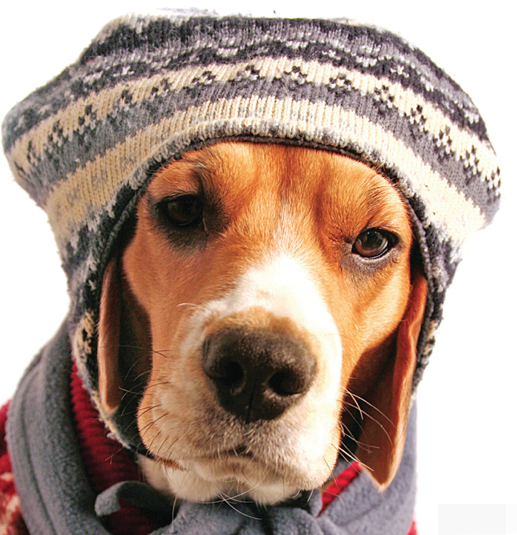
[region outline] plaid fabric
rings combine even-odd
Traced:
[[[7,450],[6,435],[6,426],[9,403],[0,408],[0,535],[29,535],[22,517],[19,498],[15,488],[10,457]]]
[[[430,291],[427,312],[421,335],[414,387],[419,381],[434,343],[435,331],[441,319],[444,296],[460,259],[462,245],[471,234],[489,223],[498,207],[500,181],[496,159],[479,112],[461,88],[417,49],[390,32],[345,21],[271,19],[165,14],[123,17],[107,25],[73,65],[21,102],[7,116],[3,125],[3,145],[15,178],[48,214],[68,278],[71,298],[70,332],[78,368],[100,410],[97,393],[96,328],[103,271],[117,234],[155,170],[191,149],[228,139],[280,142],[321,148],[350,155],[380,170],[400,190],[410,206]]]

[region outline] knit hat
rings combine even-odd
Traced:
[[[74,64],[12,109],[3,123],[3,146],[16,180],[48,214],[68,279],[71,302],[69,325],[75,359],[86,385],[100,409],[97,392],[96,329],[103,272],[117,235],[156,170],[187,151],[223,140],[271,141],[314,147],[349,155],[376,168],[398,188],[409,204],[429,289],[428,305],[420,339],[414,386],[419,382],[433,345],[436,328],[441,320],[444,297],[460,258],[462,246],[470,235],[491,221],[498,207],[500,182],[496,158],[479,112],[462,89],[420,51],[390,32],[345,21],[209,16],[166,12],[159,15],[127,15],[108,24]]]

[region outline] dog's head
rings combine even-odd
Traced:
[[[135,232],[124,250],[110,261],[104,276],[99,325],[99,380],[101,400],[106,410],[114,412],[120,404],[126,375],[145,377],[145,388],[138,408],[138,425],[142,439],[155,461],[148,477],[156,478],[156,469],[165,473],[169,489],[178,497],[205,501],[220,493],[245,494],[260,502],[271,503],[288,498],[300,490],[321,487],[330,476],[339,453],[358,459],[382,489],[394,478],[402,453],[416,357],[416,346],[426,302],[426,283],[418,268],[412,266],[412,228],[406,204],[394,186],[374,170],[347,157],[320,150],[265,144],[221,143],[189,154],[158,171],[138,205]],[[343,436],[359,423],[355,452],[343,450]]]

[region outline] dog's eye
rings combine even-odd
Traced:
[[[396,243],[396,236],[390,232],[378,229],[368,229],[359,234],[353,245],[352,251],[364,258],[373,259],[381,257],[387,253]]]
[[[192,195],[184,195],[182,196],[166,200],[162,205],[163,212],[169,222],[175,226],[180,228],[195,227],[199,225],[202,219],[203,211],[203,205],[201,200],[198,196]]]

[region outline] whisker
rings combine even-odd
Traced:
[[[167,355],[165,353],[169,352],[170,353],[174,351],[173,349],[166,349],[160,350],[152,349],[152,353],[160,356],[166,359],[171,357]]]
[[[152,405],[144,408],[145,407],[139,407],[137,412],[137,416],[140,417],[144,415],[148,412],[152,410],[161,406],[160,402],[159,404]]]
[[[394,426],[395,425],[382,411],[372,404],[365,399],[353,393],[347,389],[345,389],[345,392],[349,395],[356,400],[358,400],[364,403],[376,411],[392,425]],[[372,418],[372,416],[367,414],[368,413],[364,412],[371,418]]]
[[[357,404],[357,400],[358,400],[373,409],[393,427],[395,427],[395,425],[391,419],[382,411],[362,397],[357,395],[353,393],[346,388],[345,391]],[[360,410],[361,418],[366,416],[376,423],[387,437],[392,444],[392,439],[388,432],[382,423],[376,418],[365,410],[361,408]],[[344,404],[346,405],[353,406],[345,401]]]
[[[231,508],[239,514],[240,514],[245,517],[255,520],[261,520],[261,518],[255,517],[245,513],[241,511],[232,505],[231,500],[227,499],[222,492],[219,495],[221,498],[223,502],[224,502]]]
[[[189,307],[195,309],[201,309],[201,310],[205,309],[205,307],[201,305],[193,303],[181,303],[176,306],[178,307]]]
[[[142,372],[134,377],[134,381],[138,381],[139,380],[146,375],[150,375],[151,374],[151,370],[150,369]]]
[[[355,437],[347,426],[342,422],[340,422],[340,425],[344,436],[345,436],[354,442],[358,445],[359,445],[366,448],[378,448],[378,446],[373,446],[363,442],[359,440]]]
[[[158,427],[156,434],[147,447],[148,450],[151,450],[154,443],[157,437],[162,434],[162,432]],[[151,422],[146,427],[150,426],[151,424],[155,424],[163,418],[167,416],[168,416],[166,412],[159,417]],[[141,435],[143,435],[145,427],[143,430],[142,428]]]
[[[151,388],[152,388],[164,385],[168,385],[171,383],[168,381],[151,381],[153,382],[149,382],[146,386],[146,390],[148,390]]]
[[[341,454],[347,459],[351,461],[356,462],[358,461],[358,459],[354,453],[347,447],[341,446],[337,446],[333,443],[331,443],[331,446],[336,449],[337,452]]]
[[[356,407],[360,413],[362,419],[362,412],[363,412],[357,399],[357,396],[347,389],[345,389],[345,393],[349,395],[352,399],[353,400]]]

